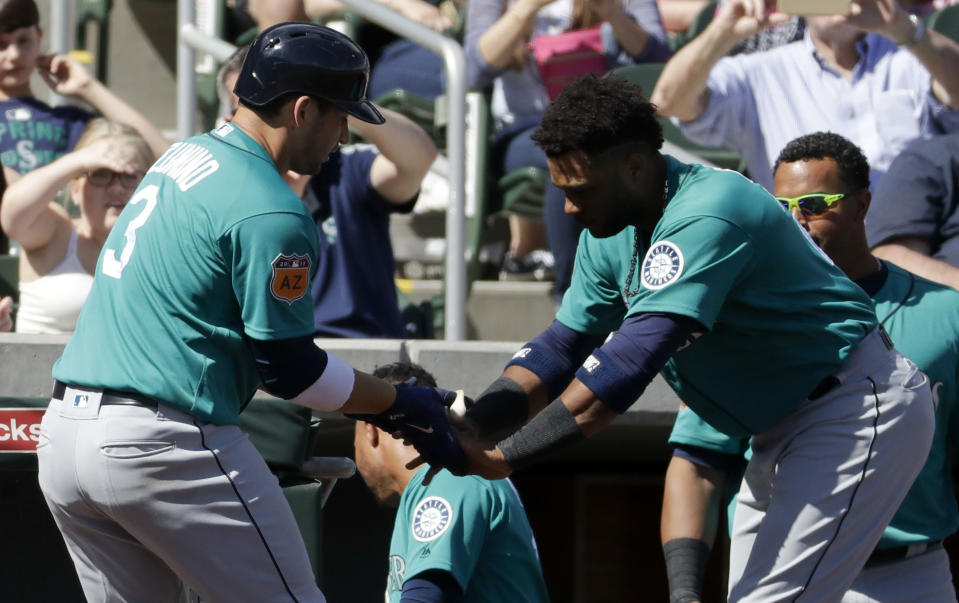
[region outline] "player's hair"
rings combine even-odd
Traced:
[[[579,78],[568,84],[546,111],[537,130],[532,135],[532,139],[550,157],[557,157],[573,151],[580,151],[593,155],[624,143],[641,143],[650,151],[658,151],[663,145],[663,129],[656,116],[656,108],[643,94],[641,87],[622,78],[613,76],[599,77],[591,74]]]
[[[379,366],[373,372],[373,376],[380,378],[394,385],[399,385],[411,378],[416,378],[416,385],[435,387],[437,386],[434,376],[427,371],[422,367],[416,364],[408,362],[396,362],[390,364]]]
[[[859,147],[841,135],[830,132],[817,132],[812,134],[801,136],[789,142],[783,149],[776,160],[773,170],[774,174],[781,163],[790,163],[809,160],[833,159],[838,165],[840,180],[850,193],[868,189],[870,182],[870,168],[867,160]]]
[[[0,0],[0,33],[8,33],[21,28],[39,25],[39,12],[36,3],[32,0]]]
[[[217,73],[216,82],[218,98],[222,114],[232,107],[231,97],[232,89],[227,89],[226,80],[231,74],[238,74],[249,51],[250,45],[241,46],[223,62]]]
[[[131,126],[104,118],[95,118],[90,120],[76,144],[74,150],[81,149],[95,142],[106,138],[115,139],[118,144],[128,144],[134,147],[146,166],[152,165],[156,158],[149,145],[138,131]]]
[[[243,99],[239,97],[239,104],[248,108],[259,116],[262,120],[268,120],[277,117],[288,102],[301,96],[310,96],[318,106],[321,113],[334,109],[334,105],[320,98],[296,92],[288,92],[268,102],[261,106],[255,106],[247,102]]]

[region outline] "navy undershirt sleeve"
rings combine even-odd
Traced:
[[[292,399],[312,385],[324,373],[328,360],[327,354],[313,342],[312,334],[296,338],[266,341],[247,337],[265,390],[271,394],[284,399]]]
[[[462,601],[463,595],[462,590],[453,575],[446,571],[437,569],[422,572],[404,582],[401,599],[401,603],[458,603]]]
[[[576,373],[576,377],[594,392],[608,407],[622,413],[637,399],[673,354],[705,329],[698,321],[686,316],[662,313],[641,313],[627,318],[616,333],[604,344],[593,352],[592,356]]]
[[[607,335],[586,334],[572,329],[561,323],[554,320],[552,324],[539,334],[530,344],[552,352],[552,366],[547,374],[539,374],[545,371],[534,371],[546,385],[549,399],[556,399],[569,384],[575,372],[592,350],[601,345]]]

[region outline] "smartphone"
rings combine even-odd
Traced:
[[[851,11],[851,0],[778,0],[777,5],[777,10],[784,13],[801,16],[822,15],[848,15]]]

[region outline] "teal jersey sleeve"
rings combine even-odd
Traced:
[[[252,338],[265,340],[290,338],[313,334],[314,329],[312,300],[310,282],[315,272],[316,242],[315,229],[299,214],[277,212],[254,216],[240,221],[230,229],[226,237],[227,252],[232,256],[232,284],[236,298],[240,304],[245,333]]]
[[[699,216],[674,222],[654,233],[654,239],[641,263],[639,279],[642,284],[639,294],[631,300],[629,314],[644,312],[659,312],[679,314],[696,319],[707,328],[711,328],[720,312],[731,289],[736,286],[742,273],[750,267],[754,251],[751,239],[741,228],[725,220],[709,216]]]
[[[535,603],[548,600],[533,536],[517,493],[509,480],[488,481],[475,476],[457,477],[443,470],[426,487],[422,482],[426,472],[425,468],[414,475],[401,497],[390,545],[390,566],[386,596],[389,602],[399,603],[404,582],[428,570],[441,570],[451,573],[463,590],[465,602],[527,601]]]

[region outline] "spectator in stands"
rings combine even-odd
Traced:
[[[421,183],[438,152],[427,134],[409,119],[395,112],[379,108],[386,119],[385,124],[374,126],[349,117],[349,127],[375,145],[376,150],[367,145],[349,146],[332,155],[318,174],[310,177],[289,173],[286,180],[303,199],[316,222],[318,236],[317,271],[312,284],[312,292],[316,305],[314,315],[317,337],[344,337],[406,338],[407,332],[399,310],[394,281],[394,260],[389,231],[390,213],[405,213],[413,210]],[[246,53],[246,48],[240,48],[221,68],[218,79],[221,93],[231,90]],[[229,116],[236,107],[236,97],[221,99],[221,103],[232,103]]]
[[[475,476],[457,477],[443,469],[424,484],[428,469],[425,465],[410,470],[405,466],[417,455],[414,449],[370,423],[357,420],[354,435],[355,458],[358,471],[378,501],[398,508],[389,548],[390,561],[384,600],[390,603],[405,601],[483,601],[541,603],[549,600],[533,534],[517,491],[509,480],[489,481]],[[435,385],[434,377],[416,364],[395,363],[376,368],[373,375],[397,386],[412,378],[419,385]]]
[[[867,236],[874,254],[925,278],[959,290],[959,132],[914,143],[895,159],[877,190],[866,221]]]
[[[101,118],[90,121],[74,150],[44,166],[34,169],[9,186],[0,206],[0,225],[21,248],[20,269],[20,305],[17,316],[17,333],[71,333],[90,288],[99,254],[108,233],[142,177],[154,160],[152,149],[139,133],[131,127]],[[66,209],[53,199],[67,185],[69,198],[79,209],[79,217],[72,220]]]
[[[549,103],[547,92],[526,45],[536,36],[602,25],[604,45],[609,55],[610,66],[634,62],[664,61],[670,53],[655,0],[607,0],[591,3],[579,0],[469,0],[465,40],[468,85],[475,88],[492,87],[492,112],[497,133],[492,149],[493,169],[505,174],[519,167],[533,166],[546,169],[546,156],[529,138]],[[569,284],[579,229],[571,218],[564,213],[564,194],[548,182],[544,210],[549,247],[555,257],[556,294],[561,296]],[[542,228],[536,220],[510,215],[510,247],[503,265],[503,277],[521,278],[543,270],[542,261],[532,254],[542,237]]]
[[[68,106],[52,108],[34,96],[29,82],[35,69],[47,85],[58,94],[85,101],[96,111],[114,121],[127,124],[136,129],[149,144],[154,154],[159,155],[169,144],[159,131],[143,116],[88,73],[79,62],[66,55],[40,55],[42,37],[37,7],[34,0],[0,0],[0,162],[21,174],[51,162],[72,149],[93,114],[80,108]]]
[[[681,49],[667,64],[651,97],[661,113],[678,119],[686,135],[700,144],[729,146],[743,154],[750,177],[772,190],[772,165],[780,148],[797,136],[825,129],[841,134],[862,147],[872,168],[871,181],[875,187],[895,156],[913,140],[959,129],[959,44],[934,31],[930,31],[891,0],[854,0],[852,16],[809,17],[805,39],[764,53],[723,58],[737,42],[789,17],[773,11],[774,1],[730,0],[702,34]]]

